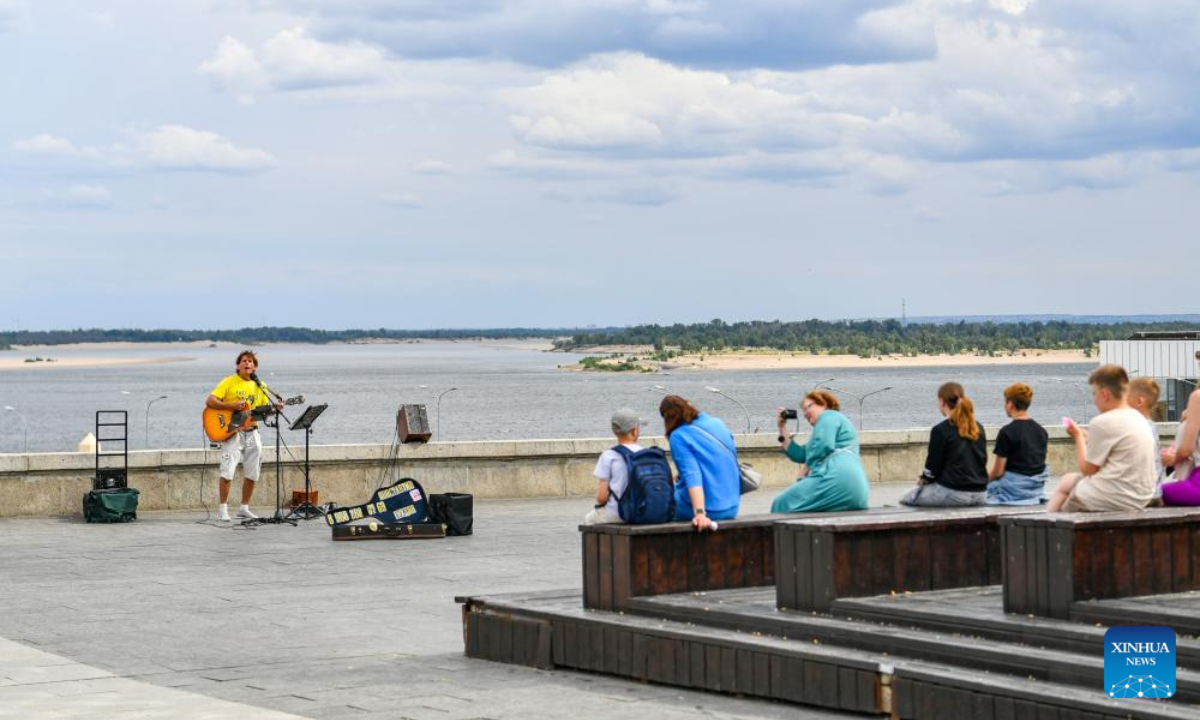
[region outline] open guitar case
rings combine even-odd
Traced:
[[[411,539],[473,534],[473,499],[471,495],[460,493],[445,493],[428,496],[418,481],[413,478],[403,478],[376,491],[368,502],[363,505],[331,508],[326,515],[326,522],[331,525],[332,540],[385,539]]]

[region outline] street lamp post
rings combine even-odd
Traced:
[[[440,427],[440,408],[442,397],[446,394],[457,390],[457,387],[451,387],[445,390],[444,390],[437,395],[437,403],[436,407],[437,421],[436,428],[439,442],[441,440]]]
[[[20,418],[23,429],[23,452],[27,454],[28,452],[28,445],[27,422],[24,416],[13,406],[4,406],[4,410],[15,413]]]
[[[146,404],[145,419],[145,437],[146,449],[149,450],[150,448],[149,430],[150,424],[150,414],[151,406],[156,402],[163,399],[167,399],[168,395],[162,395],[151,400]]]
[[[1090,390],[1086,383],[1079,382],[1051,376],[1050,380],[1075,387],[1081,390],[1085,397],[1081,406],[1083,411],[1081,419],[1086,421],[1090,412],[1090,408],[1089,404],[1092,398]]]
[[[849,395],[857,400],[859,405],[859,432],[862,432],[864,425],[863,419],[864,415],[864,404],[866,399],[874,395],[889,391],[893,389],[891,385],[861,395],[845,390],[833,388],[828,388],[829,390],[843,394]]]
[[[750,414],[744,404],[732,397],[726,394],[717,388],[706,385],[705,389],[710,392],[720,395],[738,405],[742,410],[746,417],[746,433],[750,434],[751,421]]]
[[[835,378],[831,377],[820,381],[814,384],[812,387],[813,390],[818,389],[833,381]],[[790,378],[791,379],[799,381],[802,379],[800,375],[791,375]]]

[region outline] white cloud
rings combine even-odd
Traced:
[[[838,3],[825,0],[742,0],[730,2],[674,0],[512,0],[450,0],[397,3],[380,0],[289,0],[275,3],[277,8],[307,13],[318,37],[363,39],[385,47],[397,56],[422,58],[453,57],[505,59],[542,67],[555,67],[601,53],[632,52],[694,67],[739,68],[768,67],[797,68],[930,58],[934,51],[932,28],[885,15],[888,9],[906,4],[904,0],[858,0]]]
[[[800,127],[792,122],[803,112],[802,99],[747,81],[737,81],[722,73],[684,69],[644,56],[624,54],[600,57],[547,77],[540,85],[504,94],[514,110],[511,120],[518,137],[527,144],[563,150],[597,151],[626,155],[685,156],[726,154],[747,145],[768,144],[783,147],[815,146],[831,142],[837,119],[812,117],[813,122]]]
[[[80,152],[69,140],[48,134],[40,134],[31,138],[16,141],[13,146],[16,151],[33,154],[68,156],[76,155]]]
[[[413,172],[424,175],[449,175],[452,171],[452,167],[449,163],[439,160],[430,159],[417,163],[413,168]]]
[[[266,88],[268,84],[266,75],[253,50],[235,38],[227,36],[219,44],[214,56],[200,65],[199,72],[210,77],[215,85],[221,89],[235,92],[243,102],[251,102],[254,93]]]
[[[276,164],[276,159],[263,150],[239,148],[218,134],[176,125],[165,125],[144,138],[143,152],[148,161],[156,167],[170,170],[209,171],[227,173],[252,173],[268,169]]]
[[[418,209],[423,207],[423,202],[420,197],[410,193],[387,193],[379,195],[379,201],[383,204],[392,207],[408,209]]]
[[[208,171],[226,173],[252,173],[268,169],[276,164],[275,158],[263,150],[238,147],[218,134],[178,125],[162,125],[155,131],[136,136],[131,144],[116,143],[101,147],[81,147],[68,139],[44,133],[33,137],[16,141],[13,145],[15,150],[27,154],[54,158],[94,170],[98,168],[120,168],[126,171],[144,169]]]
[[[1200,60],[1193,49],[1200,40],[1200,5],[1155,0],[1155,13],[1114,2],[1099,2],[1082,25],[1072,23],[1058,5],[998,0],[989,7],[949,0],[925,0],[876,10],[860,17],[859,30],[889,20],[911,28],[935,27],[939,55],[925,62],[849,65],[801,71],[730,72],[687,68],[640,54],[601,55],[545,74],[538,84],[502,93],[516,137],[533,151],[526,163],[566,158],[677,161],[677,173],[693,169],[687,158],[708,157],[722,159],[712,170],[786,182],[823,181],[840,174],[852,174],[872,193],[902,192],[925,176],[924,163],[976,163],[987,172],[1000,160],[1063,165],[1050,175],[1052,186],[1118,187],[1131,170],[1102,159],[1126,153],[1200,148]]]
[[[299,91],[376,84],[393,74],[384,51],[357,41],[340,44],[320,41],[310,37],[304,27],[280,31],[257,51],[229,35],[220,42],[213,57],[199,65],[199,72],[210,77],[219,89],[235,92],[244,103],[250,101],[255,93],[266,91]]]

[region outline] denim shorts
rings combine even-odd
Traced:
[[[1048,474],[1044,472],[1035,476],[1028,476],[1009,471],[1006,471],[1001,477],[989,483],[987,487],[986,505],[1037,505],[1048,501],[1044,491]]]

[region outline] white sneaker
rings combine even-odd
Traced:
[[[227,504],[220,504],[218,509],[217,520],[223,522],[230,522],[231,520]]]
[[[253,513],[247,505],[242,505],[236,513],[237,517],[243,519],[257,519],[260,517]]]

